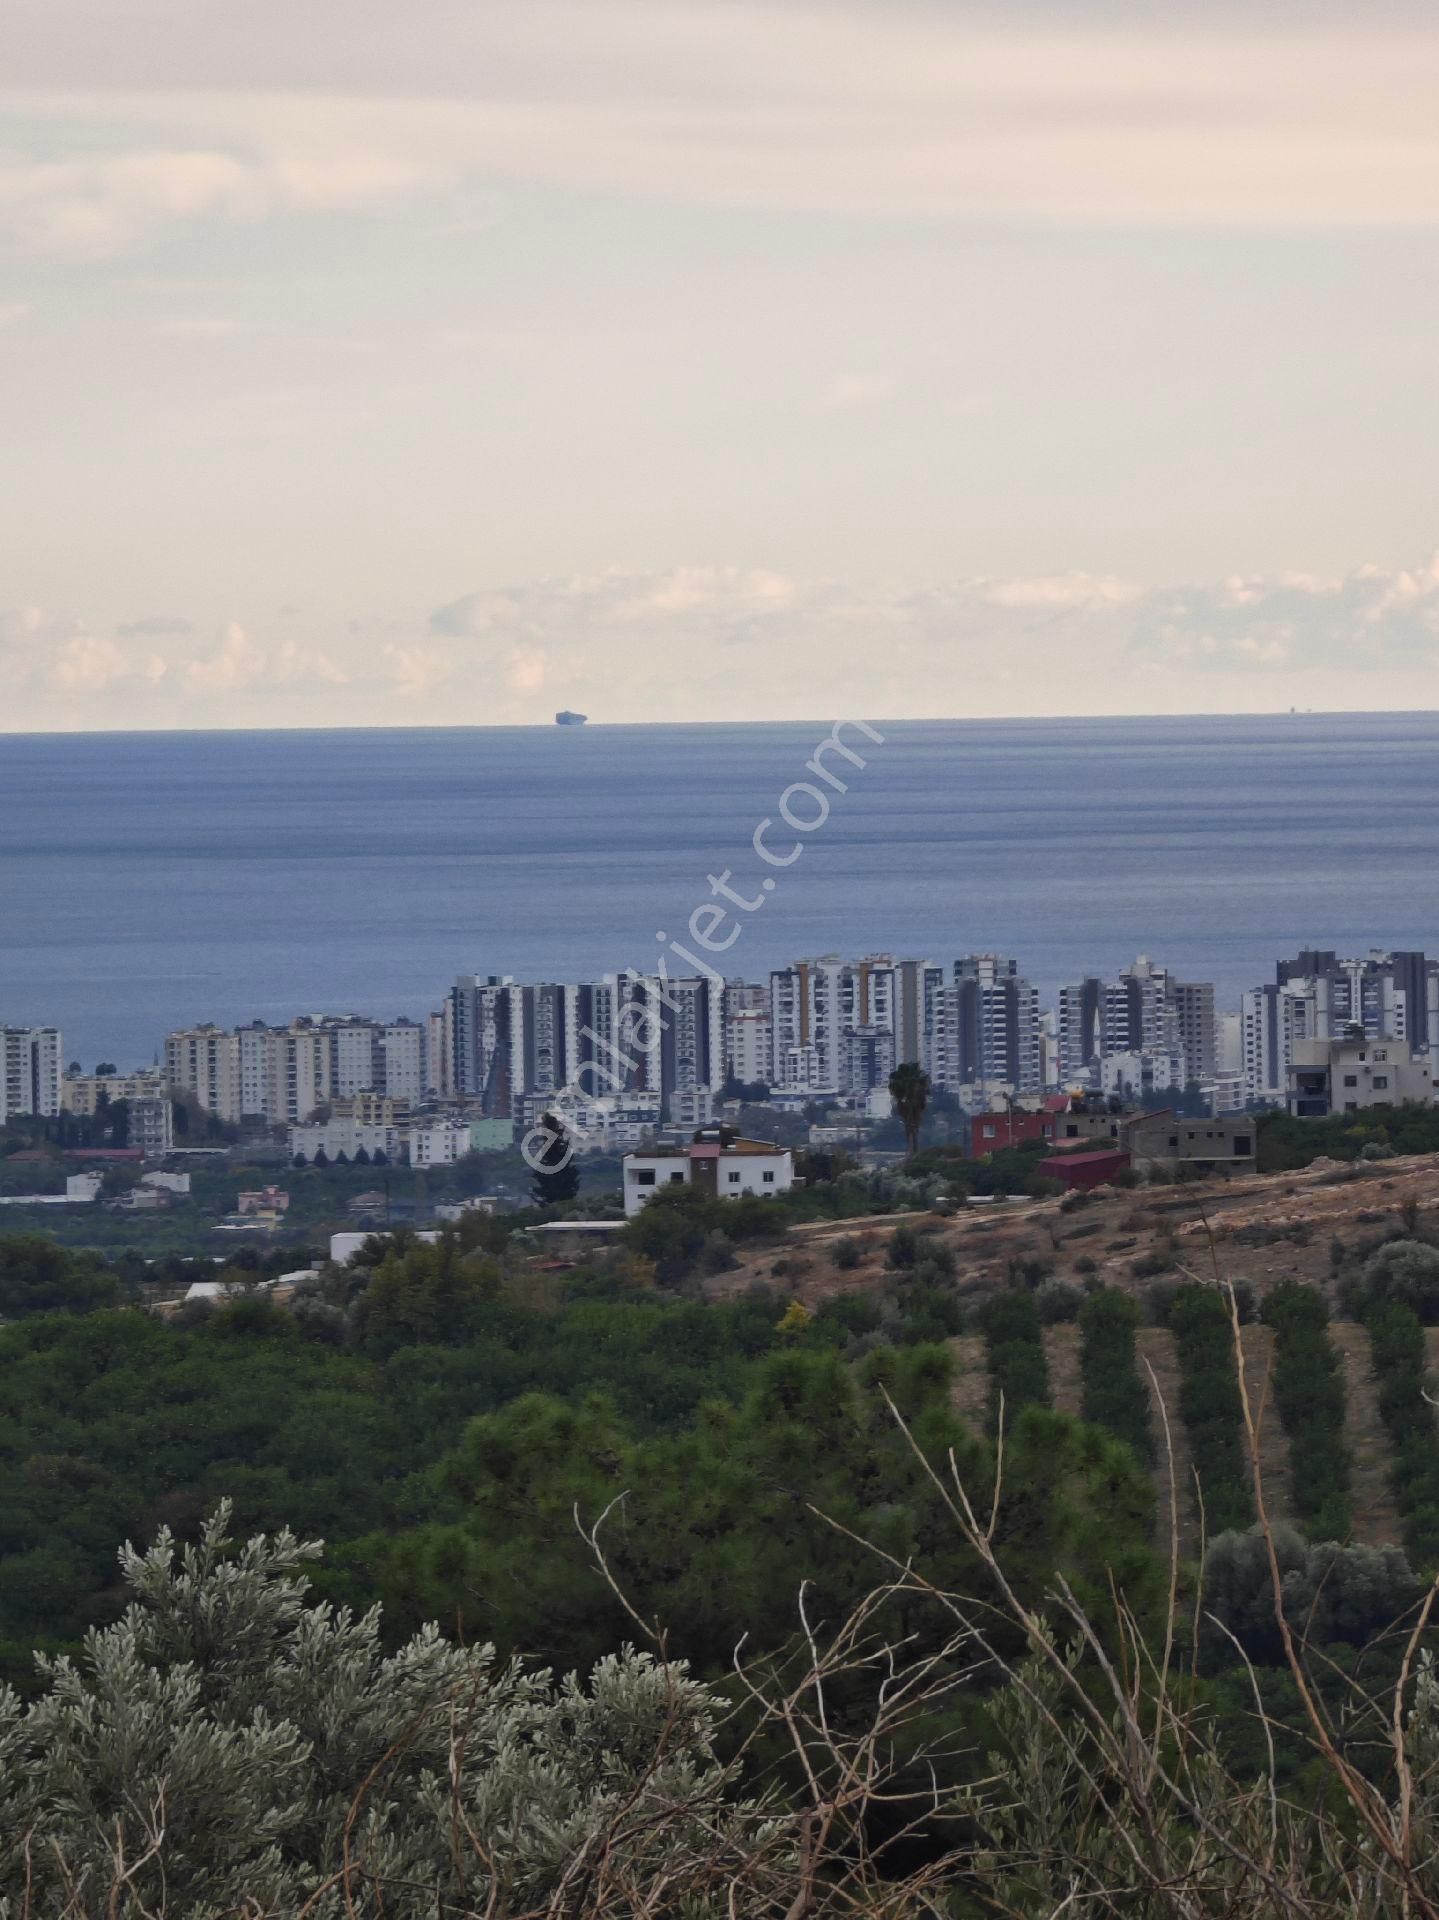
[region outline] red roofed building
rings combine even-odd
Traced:
[[[1036,1171],[1039,1177],[1058,1181],[1069,1189],[1087,1189],[1112,1182],[1116,1175],[1130,1166],[1130,1155],[1125,1151],[1109,1148],[1094,1151],[1063,1152],[1051,1155],[1038,1164]]]

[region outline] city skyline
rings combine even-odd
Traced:
[[[21,0],[11,11],[0,179],[0,388],[14,479],[0,538],[0,731],[541,722],[568,705],[602,722],[812,717],[819,683],[874,717],[1433,709],[1439,597],[1428,471],[1439,417],[1428,348],[1439,320],[1439,134],[1430,108],[1439,26],[1414,3],[1350,11],[1310,0],[1274,16],[1180,0],[1152,20],[1105,0],[1001,11],[965,0],[703,5],[702,0],[436,0],[404,16],[371,0],[225,10],[164,0]]]
[[[1061,985],[1048,1005],[1015,956],[977,952],[944,962],[879,952],[848,960],[832,953],[797,960],[756,980],[710,970],[687,975],[625,970],[578,983],[462,973],[436,1009],[419,1019],[316,1012],[226,1027],[210,1021],[170,1030],[152,1068],[70,1064],[62,1076],[63,1036],[56,1027],[0,1027],[0,1121],[10,1112],[56,1113],[81,1089],[80,1112],[93,1112],[99,1089],[115,1099],[169,1085],[227,1123],[303,1124],[332,1101],[377,1096],[418,1110],[455,1101],[476,1114],[533,1127],[551,1102],[570,1114],[617,1109],[631,1126],[705,1124],[726,1088],[764,1089],[764,1100],[882,1104],[893,1071],[908,1060],[922,1067],[937,1092],[1024,1097],[1081,1086],[1108,1095],[1200,1094],[1215,1114],[1281,1102],[1307,1047],[1393,1040],[1396,1073],[1411,1057],[1425,1072],[1439,1024],[1439,962],[1422,950],[1372,950],[1360,957],[1312,946],[1274,961],[1271,978],[1243,991],[1235,1008],[1219,1005],[1214,986],[1143,954],[1111,974],[1089,973]]]

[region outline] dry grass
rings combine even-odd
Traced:
[[[989,1405],[989,1383],[985,1339],[980,1335],[960,1335],[948,1342],[954,1358],[955,1370],[951,1393],[952,1404],[956,1413],[977,1432],[985,1432]]]
[[[1356,1323],[1333,1321],[1328,1331],[1341,1363],[1345,1392],[1345,1438],[1350,1454],[1350,1483],[1353,1537],[1361,1543],[1373,1545],[1395,1544],[1402,1540],[1402,1525],[1391,1487],[1389,1440],[1379,1412],[1377,1387],[1367,1330]]]
[[[1079,1327],[1073,1323],[1063,1323],[1045,1329],[1044,1344],[1054,1408],[1058,1411],[1076,1418],[1081,1417],[1083,1392],[1080,1365],[1081,1341]]]
[[[1294,1517],[1289,1446],[1273,1397],[1272,1374],[1276,1336],[1271,1327],[1255,1323],[1242,1328],[1245,1387],[1256,1419],[1265,1489],[1271,1520],[1292,1521]]]
[[[1143,1327],[1136,1333],[1136,1359],[1142,1376],[1149,1385],[1154,1429],[1163,1460],[1165,1418],[1173,1454],[1173,1473],[1178,1496],[1178,1533],[1182,1552],[1191,1553],[1197,1549],[1200,1533],[1198,1509],[1194,1493],[1193,1460],[1179,1410],[1180,1377],[1176,1338],[1167,1328]],[[1158,1473],[1157,1538],[1161,1543],[1169,1541],[1171,1525],[1170,1492],[1166,1468],[1162,1465]]]

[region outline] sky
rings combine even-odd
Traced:
[[[1307,0],[1008,0],[408,0],[5,0],[0,47],[0,730],[539,723],[565,705],[613,721],[1439,708],[1439,113],[1439,18],[1431,6]]]

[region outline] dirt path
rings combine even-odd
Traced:
[[[1272,1521],[1292,1521],[1294,1513],[1288,1439],[1275,1406],[1271,1377],[1276,1337],[1271,1327],[1254,1323],[1241,1328],[1244,1363],[1244,1380],[1252,1416],[1258,1421],[1260,1457],[1266,1507]]]
[[[1141,1376],[1149,1387],[1157,1451],[1157,1541],[1161,1551],[1167,1551],[1171,1528],[1169,1462],[1166,1456],[1165,1418],[1173,1457],[1173,1475],[1178,1497],[1179,1537],[1182,1551],[1194,1552],[1198,1544],[1198,1519],[1194,1496],[1192,1457],[1179,1408],[1180,1377],[1175,1337],[1167,1328],[1143,1327],[1136,1332],[1136,1358]]]
[[[956,1412],[979,1433],[984,1433],[987,1427],[989,1396],[989,1379],[986,1357],[986,1344],[982,1335],[962,1335],[952,1338],[949,1343],[955,1359],[955,1375],[952,1392],[952,1404]]]
[[[1082,1402],[1082,1381],[1080,1369],[1080,1331],[1075,1323],[1063,1323],[1046,1329],[1043,1336],[1053,1404],[1057,1411],[1080,1418]]]
[[[1357,1542],[1374,1545],[1401,1544],[1402,1526],[1391,1488],[1389,1441],[1379,1411],[1377,1381],[1373,1371],[1368,1331],[1356,1323],[1333,1321],[1328,1331],[1341,1361],[1345,1392],[1344,1436],[1350,1452],[1350,1490],[1353,1536]]]

